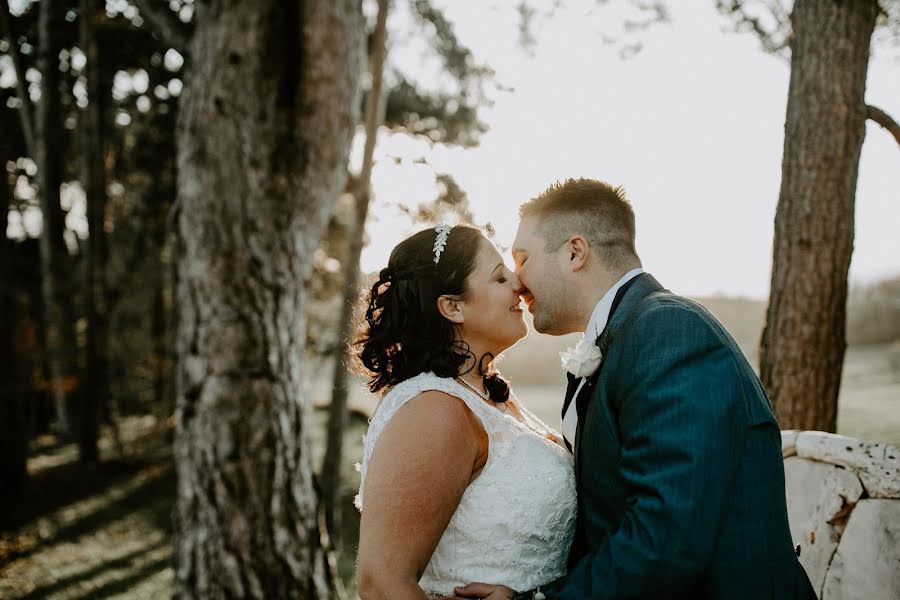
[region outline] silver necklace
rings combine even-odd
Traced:
[[[480,397],[489,403],[495,405],[500,411],[506,412],[508,408],[505,403],[496,402],[492,400],[460,376],[455,378],[459,382],[472,391]]]

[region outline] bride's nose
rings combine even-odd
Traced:
[[[511,275],[511,280],[513,287],[513,291],[519,296],[525,289],[520,280],[517,274],[513,273]]]

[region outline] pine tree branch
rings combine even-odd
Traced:
[[[792,35],[789,12],[785,8],[780,0],[773,0],[766,3],[766,8],[771,15],[774,25],[772,29],[767,28],[761,19],[751,14],[745,5],[745,0],[716,0],[716,6],[719,11],[732,19],[738,31],[750,30],[756,34],[766,52],[783,57],[787,56]]]
[[[386,21],[388,9],[388,0],[379,0],[378,4],[379,8],[377,20],[372,40],[372,52],[370,70],[372,84],[368,95],[366,108],[365,123],[366,138],[362,166],[359,179],[366,189],[364,193],[368,195],[372,171],[374,151],[378,128],[384,120],[385,100],[382,90],[384,65],[386,52]]]
[[[876,123],[888,131],[900,146],[900,125],[889,115],[883,110],[871,105],[866,105],[866,117]]]

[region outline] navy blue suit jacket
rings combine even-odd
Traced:
[[[764,388],[733,339],[713,316],[699,304],[666,291],[651,275],[641,274],[624,294],[598,342],[605,360],[575,400],[579,416],[576,447],[578,522],[567,575],[540,590],[549,598],[582,599],[808,599],[816,596],[795,554],[788,526],[780,432]]]

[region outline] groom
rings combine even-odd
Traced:
[[[564,358],[571,373],[563,411],[563,437],[575,456],[579,515],[567,575],[541,589],[515,592],[505,587],[474,583],[455,591],[461,597],[552,599],[815,599],[815,594],[793,548],[787,518],[780,432],[764,389],[732,338],[715,318],[700,305],[671,293],[643,270],[635,249],[634,213],[621,188],[582,178],[553,186],[520,208],[521,223],[512,250],[523,289],[522,294],[539,332],[556,336],[584,330],[585,340]]]

